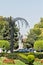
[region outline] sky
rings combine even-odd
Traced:
[[[7,16],[7,17],[11,16],[15,18],[18,17],[20,17],[25,18],[29,23],[31,29],[34,25],[35,24],[39,22],[41,17],[43,17],[43,0],[0,0],[0,16]],[[21,32],[23,35],[27,32],[27,31],[26,27],[24,30],[22,27]],[[29,31],[29,26],[28,29]]]

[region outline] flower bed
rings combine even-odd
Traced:
[[[41,63],[43,63],[43,59],[41,59]]]
[[[5,59],[4,58],[3,63],[8,63],[15,64],[14,60],[12,59]]]

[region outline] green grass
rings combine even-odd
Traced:
[[[15,62],[15,64],[11,64],[3,63],[3,59],[5,58],[0,58],[0,65],[27,65],[25,63],[19,60],[14,60]]]
[[[15,64],[11,64],[3,63],[3,60],[6,58],[4,57],[0,57],[0,65],[28,65],[23,62],[19,60],[14,60],[15,62]],[[34,65],[43,65],[43,63],[39,62],[41,61],[37,61],[32,64]]]
[[[43,63],[42,63],[39,61],[32,63],[35,65],[43,65]]]
[[[0,65],[27,65],[19,60],[15,60],[15,64],[9,64],[1,62],[0,61]]]

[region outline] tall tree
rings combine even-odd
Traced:
[[[31,45],[32,45],[32,48],[34,46],[34,42],[37,40],[43,40],[43,18],[41,18],[39,23],[35,24],[33,29],[30,29],[30,33],[28,33],[27,40],[26,42]]]
[[[19,29],[18,29],[16,24],[14,23],[16,22],[14,22],[13,26],[11,21],[4,20],[6,19],[2,17],[0,20],[0,39],[9,40],[7,41],[12,42],[12,35],[13,37],[13,44],[14,42],[17,43],[18,41],[18,33]],[[8,20],[9,20],[9,19],[8,18]],[[14,44],[13,45],[14,47]],[[11,46],[12,46],[12,45],[11,44]],[[11,47],[11,49],[12,49],[12,48]]]

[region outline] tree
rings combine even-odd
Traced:
[[[3,20],[3,17],[0,21],[0,39],[3,39],[3,31],[5,30],[5,26],[8,30],[8,23],[7,22]]]
[[[19,48],[19,44],[17,42],[14,44],[14,48],[15,50]]]
[[[32,48],[34,46],[34,42],[38,39],[38,35],[39,35],[37,31],[39,30],[36,29],[30,29],[30,33],[28,33],[26,41],[26,45],[28,43]]]
[[[12,41],[10,40],[12,37],[10,32],[13,31],[11,29],[12,27],[10,27],[9,22],[10,21],[5,20],[2,16],[2,19],[0,21],[0,41],[1,39],[8,40],[10,42]],[[18,30],[16,23],[15,25],[15,21],[13,26],[14,35],[13,42],[17,43],[18,41],[18,34],[19,28]],[[11,24],[11,26],[12,26],[12,25]],[[13,33],[12,34],[13,36]]]
[[[34,28],[30,29],[30,33],[28,33],[27,38],[27,43],[31,45],[32,45],[32,48],[34,46],[34,42],[37,40],[43,40],[43,18],[41,18],[39,23],[34,25]]]
[[[43,18],[40,18],[40,22],[42,23],[43,22]]]

